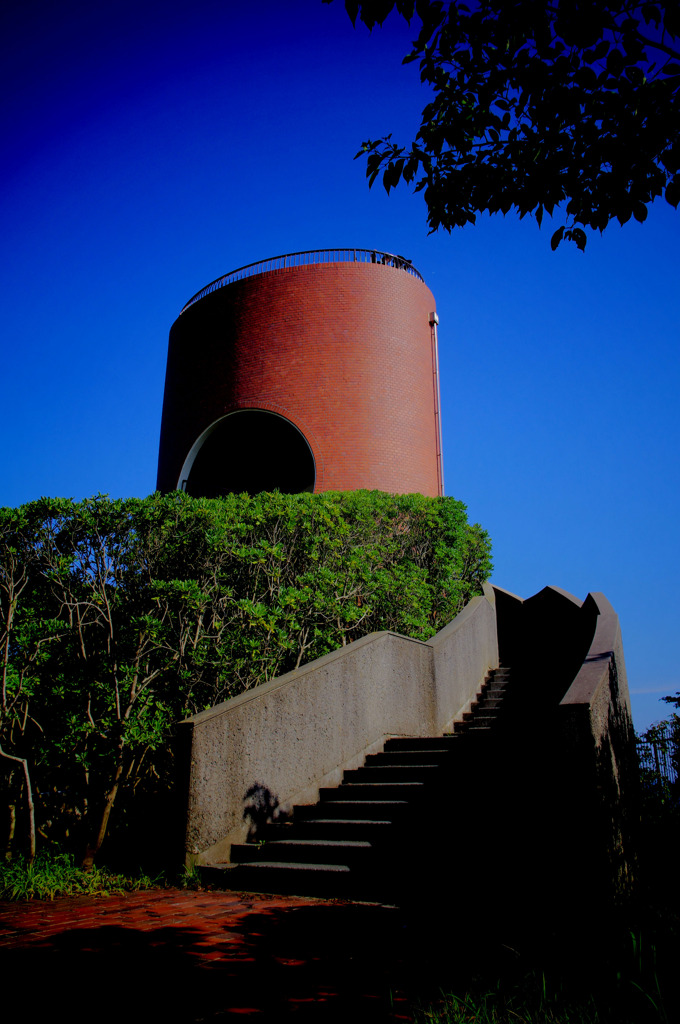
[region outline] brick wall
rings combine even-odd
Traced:
[[[430,312],[436,308],[432,293],[421,281],[399,268],[367,263],[327,263],[267,272],[227,285],[189,307],[173,325],[170,336],[157,486],[166,491],[177,487],[184,461],[200,434],[220,417],[240,409],[254,408],[273,411],[289,419],[306,436],[316,463],[316,491],[367,488],[399,493],[438,494],[436,423],[434,404]]]

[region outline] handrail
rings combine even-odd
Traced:
[[[612,663],[616,667],[618,674],[625,676],[625,666],[622,658],[621,635],[619,619],[611,604],[604,594],[596,592],[589,594],[582,606],[583,616],[594,617],[594,630],[588,651],[580,668],[560,703],[560,707],[567,708],[581,705],[590,707],[596,699],[600,686],[609,680]]]
[[[327,249],[310,250],[284,254],[244,266],[226,274],[207,285],[192,297],[181,310],[180,315],[191,306],[209,294],[238,280],[263,273],[306,265],[315,264],[343,262],[357,262],[376,263],[404,270],[422,282],[424,278],[406,257],[376,250],[353,248]]]

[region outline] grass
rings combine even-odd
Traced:
[[[640,992],[641,999],[628,1001],[627,1008],[621,994],[613,1001],[600,993],[569,996],[563,992],[551,995],[543,991],[540,977],[536,976],[534,990],[528,990],[526,986],[511,992],[492,991],[479,994],[467,993],[462,997],[453,993],[445,993],[440,1002],[415,1012],[414,1024],[614,1024],[671,1024],[662,1006],[654,1000],[644,1009],[642,1005],[647,994]]]
[[[144,874],[130,876],[114,873],[104,868],[94,867],[89,873],[75,866],[73,858],[70,854],[55,854],[39,853],[31,866],[24,858],[18,858],[9,863],[0,864],[0,900],[52,900],[60,896],[93,895],[104,896],[152,888],[159,884],[159,880]]]
[[[413,1024],[498,1024],[601,1024],[606,1018],[600,1016],[594,998],[588,995],[577,1001],[568,1001],[559,995],[551,995],[546,991],[545,978],[534,976],[531,980],[533,984],[528,991],[526,985],[510,993],[497,990],[475,995],[468,993],[461,997],[451,993],[445,994],[438,1005],[416,1012]]]
[[[494,958],[494,944],[489,945],[490,958],[477,957],[471,962],[461,957],[458,946],[451,960],[452,967],[438,999],[431,991],[415,1013],[414,1024],[670,1024],[680,1020],[680,987],[677,982],[680,947],[680,804],[676,796],[672,802],[652,791],[642,809],[642,825],[637,840],[638,851],[636,899],[618,916],[597,923],[573,921],[566,930],[553,929],[553,936],[524,934],[516,960]]]
[[[543,971],[535,969],[518,976],[476,978],[472,986],[443,991],[439,999],[416,1010],[413,1024],[668,1024],[677,1019],[664,996],[672,993],[675,1001],[674,966],[667,972],[663,986],[657,972],[656,951],[652,945],[644,949],[640,934],[630,931],[626,946],[617,951],[602,949],[599,956],[588,953],[589,964],[578,966],[576,960],[562,966],[557,983],[548,979]],[[607,952],[613,953],[608,963]]]

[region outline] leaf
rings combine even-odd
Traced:
[[[390,190],[398,184],[401,176],[405,160],[401,159],[396,161],[390,161],[383,175],[383,184],[388,195]]]
[[[346,10],[353,24],[356,25],[356,21],[359,9],[359,4],[358,0],[345,0],[345,4]],[[331,2],[331,0],[325,0],[325,2]]]
[[[581,229],[576,227],[571,230],[571,238],[575,243],[580,251],[584,251],[587,241],[586,233]]]
[[[646,205],[640,201],[636,201],[633,206],[633,216],[639,223],[643,223],[647,219],[648,211]]]
[[[556,251],[564,235],[565,230],[565,226],[560,226],[553,234],[551,238],[551,247],[552,251]]]
[[[609,50],[610,45],[609,40],[603,39],[595,46],[590,56],[593,61],[598,61],[605,57]]]
[[[665,191],[665,198],[667,202],[675,208],[676,208],[680,202],[680,178],[676,176],[667,185]]]
[[[642,14],[644,21],[648,24],[653,22],[657,28],[661,24],[661,13],[659,8],[657,5],[650,3],[646,3],[642,5]]]

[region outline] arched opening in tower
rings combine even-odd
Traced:
[[[259,410],[243,410],[231,414],[218,421],[205,437],[188,469],[188,477],[179,484],[193,497],[217,497],[230,492],[255,494],[260,492],[278,490],[285,493],[313,492],[315,482],[315,463],[310,446],[300,431],[289,421],[273,413]]]

